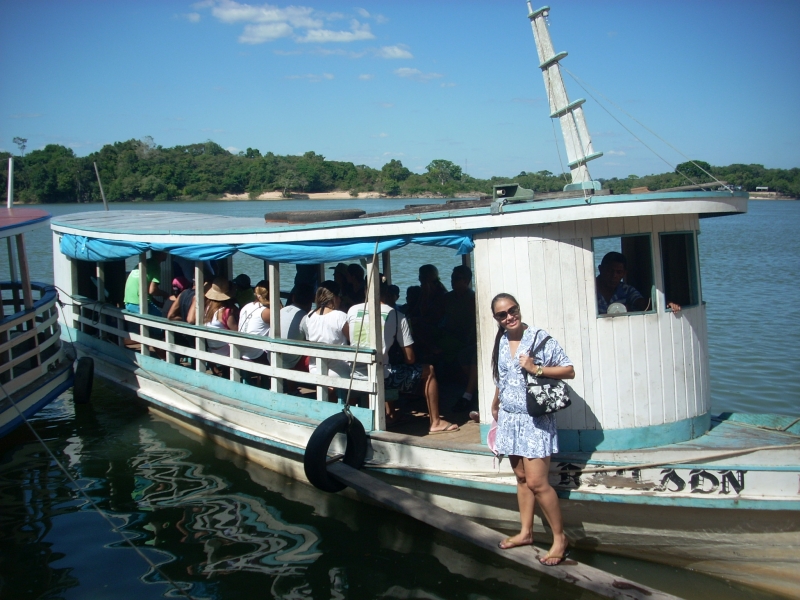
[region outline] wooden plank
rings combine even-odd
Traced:
[[[376,363],[370,366],[369,371],[373,376],[372,380],[376,381],[377,392],[373,400],[374,418],[374,428],[383,432],[386,428],[384,377],[383,350],[383,323],[381,311],[379,255],[374,253],[367,265],[367,294],[365,306],[369,320],[369,345],[376,350]]]
[[[473,282],[476,296],[476,310],[478,350],[478,383],[479,411],[482,421],[486,423],[491,422],[490,409],[494,391],[491,372],[489,368],[493,341],[496,329],[490,314],[489,309],[491,298],[491,270],[489,254],[491,232],[475,235],[475,257]]]
[[[618,416],[618,427],[627,428],[635,426],[634,415],[634,398],[632,353],[631,342],[631,318],[623,315],[609,319],[613,322],[613,340],[612,359],[614,363],[614,373],[616,377],[616,393]]]
[[[536,238],[529,238],[527,246],[528,261],[530,266],[530,277],[532,281],[530,292],[531,311],[530,316],[531,322],[543,327],[547,325],[548,303],[546,286],[541,283],[545,281],[545,253],[544,249],[546,241],[538,237]]]
[[[281,329],[280,317],[280,313],[282,305],[280,295],[280,263],[268,262],[268,269],[269,275],[268,279],[270,302],[270,330],[268,336],[272,338],[279,338]],[[272,352],[270,355],[270,364],[280,369],[283,365],[283,358],[281,353]],[[271,391],[278,393],[283,392],[283,380],[278,378],[272,378],[270,386]]]
[[[578,423],[582,422],[585,429],[596,429],[599,425],[593,409],[597,395],[594,389],[597,365],[593,364],[592,345],[596,341],[595,314],[594,263],[591,248],[592,229],[590,221],[580,221],[576,226],[576,236],[580,236],[582,243],[582,247],[575,247],[578,304],[579,308],[578,316],[581,334],[581,353],[580,362],[581,394],[585,404],[581,411],[582,419],[577,419]]]
[[[664,405],[663,384],[661,372],[661,360],[660,331],[658,323],[659,315],[646,315],[644,326],[644,354],[646,361],[646,384],[648,396],[648,403],[649,425],[664,424]]]
[[[628,318],[630,330],[631,366],[632,387],[633,391],[631,407],[633,414],[633,419],[636,427],[643,427],[651,425],[648,367],[646,328],[647,320],[651,315],[636,315]]]
[[[537,558],[547,553],[544,549],[535,547],[536,555],[525,547],[507,550],[500,549],[497,545],[505,536],[498,532],[443,509],[342,463],[338,462],[328,466],[329,473],[364,496],[456,537],[467,541],[494,554],[532,569],[539,573],[610,598],[645,600],[661,600],[675,597],[574,561],[568,560],[556,567],[543,566]]]

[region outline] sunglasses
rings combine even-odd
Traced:
[[[498,312],[493,315],[498,322],[502,322],[506,320],[509,316],[518,317],[520,314],[520,310],[519,306],[513,306],[507,311],[502,311]]]

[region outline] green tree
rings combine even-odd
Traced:
[[[452,180],[460,180],[462,175],[462,171],[461,167],[450,161],[442,159],[435,159],[426,167],[427,173],[429,178],[434,181],[438,181],[441,186]]]
[[[707,174],[712,172],[712,168],[707,162],[699,160],[687,161],[676,166],[675,172],[680,174],[693,181],[698,183],[708,181],[712,178]]]

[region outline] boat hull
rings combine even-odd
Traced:
[[[783,511],[780,502],[758,501],[751,491],[750,497],[741,496],[741,508],[735,508],[736,498],[711,498],[701,493],[678,496],[660,495],[652,490],[626,490],[626,494],[599,485],[594,493],[557,485],[561,476],[556,466],[550,476],[559,492],[567,536],[576,547],[691,569],[791,597],[800,596],[800,515],[788,497]],[[147,372],[147,358],[138,355],[129,365],[87,347],[78,346],[79,353],[94,357],[97,375],[133,391],[159,416],[275,472],[304,482],[303,450],[318,421],[277,414],[215,395],[207,386],[191,388],[177,380]],[[371,474],[447,510],[508,533],[519,528],[515,489],[508,462],[496,460],[481,447],[454,450],[441,441],[433,445],[410,444],[407,436],[372,431],[366,467]],[[549,533],[538,514],[535,525],[537,538],[546,543]],[[344,452],[345,436],[339,436],[330,448],[333,453]],[[421,470],[418,465],[438,465],[436,470]],[[573,464],[574,457],[560,464]],[[406,462],[396,461],[403,454]]]
[[[60,365],[45,377],[38,379],[16,393],[12,394],[13,404],[5,396],[0,403],[0,438],[5,436],[21,425],[25,419],[29,419],[73,385],[74,374],[71,363],[66,363]]]

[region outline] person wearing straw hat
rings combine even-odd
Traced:
[[[205,294],[206,304],[204,319],[204,324],[210,328],[238,331],[238,317],[231,293],[230,284],[226,278],[218,277],[213,280],[211,287]],[[207,349],[216,354],[225,355],[229,354],[229,343],[213,340],[207,340]]]

